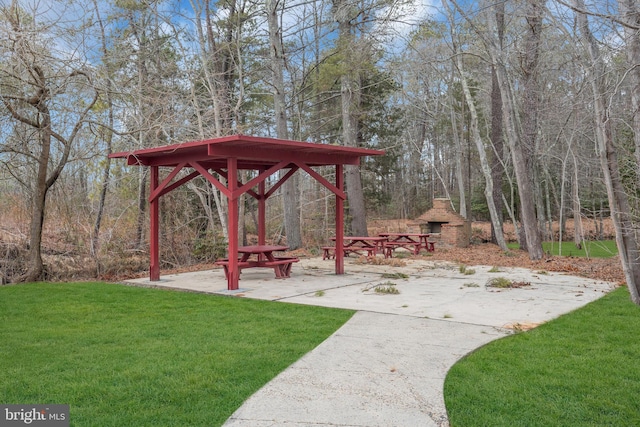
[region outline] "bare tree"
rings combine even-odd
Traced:
[[[252,11],[246,9],[252,5],[248,2],[234,0],[218,4],[211,0],[189,0],[194,12],[193,25],[196,30],[198,71],[192,76],[190,92],[191,101],[194,105],[197,124],[197,136],[203,139],[212,136],[222,136],[234,133],[242,133],[247,124],[242,121],[245,88],[242,51],[246,44],[243,40],[245,29],[249,22]],[[189,187],[196,192],[202,202],[213,198],[224,237],[228,238],[227,225],[227,199],[215,188],[206,182],[202,183],[203,187],[197,188],[198,182],[190,182]],[[245,195],[240,200],[239,228],[238,237],[242,240],[246,234],[243,212]],[[210,208],[205,206],[210,218]],[[199,94],[204,89],[206,96]],[[219,176],[220,180],[225,181],[225,177]],[[210,229],[214,228],[210,220]]]
[[[456,31],[451,8],[447,4],[446,0],[443,0],[443,4],[449,12],[453,54],[456,66],[460,75],[460,81],[467,106],[471,115],[470,130],[478,152],[481,166],[485,181],[485,197],[489,210],[493,229],[495,233],[497,244],[504,251],[508,250],[502,230],[502,225],[495,205],[493,193],[494,191],[492,174],[485,148],[478,127],[478,116],[475,104],[468,85],[467,79],[465,75],[464,64],[462,56],[458,51],[458,44]]]
[[[620,22],[624,23],[623,27],[623,31],[625,43],[625,50],[629,69],[628,75],[631,91],[635,153],[637,166],[637,185],[640,189],[640,29],[640,7],[636,1],[632,0],[618,0],[620,11]]]
[[[455,156],[456,172],[456,180],[458,183],[458,191],[460,195],[460,215],[466,218],[470,218],[469,213],[467,210],[466,197],[465,193],[462,161],[463,159],[462,153],[464,152],[461,139],[458,130],[459,126],[457,122],[455,110],[453,104],[453,91],[449,91],[451,124],[452,128],[452,134],[456,150],[460,155]],[[452,70],[451,84],[453,85],[455,68],[453,65]],[[463,75],[460,79],[464,79]]]
[[[534,190],[532,177],[528,169],[527,159],[524,146],[516,98],[509,77],[507,55],[500,43],[496,34],[475,22],[455,0],[450,0],[456,11],[462,15],[485,45],[495,70],[495,75],[501,96],[506,139],[511,153],[518,191],[520,199],[520,208],[522,224],[526,238],[521,240],[521,245],[525,244],[530,258],[534,260],[541,259],[543,255],[541,240],[536,214]],[[537,0],[529,0],[531,9],[530,16],[535,17],[538,13]],[[500,20],[501,12],[501,7],[494,4],[495,11],[493,18]],[[487,25],[491,28],[500,27],[499,22],[494,22]],[[532,39],[531,43],[535,45],[535,39],[540,34],[530,35]]]
[[[28,140],[10,141],[0,150],[13,153],[36,165],[35,176],[28,178],[32,197],[28,264],[26,272],[16,281],[34,281],[42,278],[44,271],[41,247],[48,192],[58,179],[70,159],[72,149],[98,97],[98,92],[92,87],[90,74],[75,58],[55,57],[50,55],[44,39],[39,36],[46,33],[47,28],[38,28],[37,16],[28,14],[18,6],[17,1],[13,0],[11,5],[1,11],[7,27],[2,29],[1,54],[5,59],[0,69],[0,99],[5,110],[16,123],[30,128],[32,132]],[[68,99],[74,100],[73,104],[68,103]]]
[[[502,190],[503,178],[505,171],[503,164],[504,147],[503,126],[503,112],[501,94],[496,72],[495,65],[491,64],[491,129],[490,137],[493,148],[491,168],[491,172],[494,188],[493,197],[496,213],[498,217],[498,222],[502,227],[503,221],[503,210],[504,206]],[[503,47],[505,24],[505,7],[503,2],[500,2],[495,5],[495,16],[496,22],[497,42],[500,48]],[[491,238],[494,243],[498,244],[498,234],[496,232],[494,223],[492,221]]]
[[[534,165],[538,127],[539,93],[539,62],[542,25],[542,17],[544,9],[544,0],[527,0],[525,13],[526,29],[524,44],[525,50],[522,68],[523,74],[523,109],[526,113],[522,115],[522,131],[521,138],[510,140],[510,146],[513,158],[520,195],[524,239],[520,238],[520,243],[529,253],[531,259],[539,259],[543,258],[542,243],[536,213],[536,200]],[[503,89],[503,93],[509,93]]]
[[[582,222],[580,197],[579,188],[580,188],[579,181],[579,172],[578,163],[575,155],[572,151],[573,165],[573,169],[574,173],[572,179],[572,199],[573,203],[572,207],[573,211],[574,227],[574,242],[577,248],[581,250],[584,237],[584,232]]]
[[[616,146],[613,136],[612,126],[609,114],[605,59],[601,54],[598,44],[590,28],[586,15],[581,12],[576,12],[577,23],[583,43],[588,52],[592,72],[591,79],[591,86],[593,95],[596,131],[597,150],[605,180],[613,224],[616,230],[616,241],[626,280],[633,302],[640,305],[640,260],[631,217],[631,210],[628,197],[623,186]],[[586,10],[583,0],[574,0],[573,4],[576,10],[581,11]]]
[[[358,143],[358,118],[361,92],[359,70],[359,62],[363,56],[363,44],[358,45],[355,33],[355,27],[360,11],[351,0],[334,0],[333,5],[335,18],[338,23],[339,41],[344,59],[344,68],[340,77],[341,85],[342,136],[344,146],[356,147]],[[348,195],[348,203],[351,220],[351,233],[358,236],[367,236],[366,212],[360,172],[358,166],[348,165],[345,168],[345,182]]]
[[[272,85],[274,97],[274,106],[277,137],[281,139],[289,139],[284,79],[285,60],[281,26],[279,22],[278,15],[284,5],[285,0],[267,0],[265,5],[269,30],[270,52],[272,79]],[[287,244],[290,249],[296,249],[302,246],[300,219],[298,180],[298,174],[295,174],[283,184],[283,199],[284,225],[287,238]],[[285,175],[285,171],[281,171],[281,178]]]
[[[99,238],[107,195],[107,191],[110,185],[111,171],[111,160],[109,157],[112,151],[113,131],[115,123],[114,113],[112,76],[113,70],[112,62],[109,57],[108,42],[105,30],[105,24],[101,16],[97,0],[93,0],[94,9],[96,14],[96,22],[100,31],[100,35],[101,51],[105,68],[106,80],[106,87],[104,93],[107,111],[107,120],[106,127],[100,130],[106,146],[106,157],[103,170],[102,180],[97,211],[92,234],[91,245],[92,254],[97,257],[99,249]]]

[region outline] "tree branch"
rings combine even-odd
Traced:
[[[5,98],[7,98],[6,96],[2,96],[2,101],[5,106],[15,120],[17,120],[34,128],[39,129],[41,126],[36,122],[30,119],[19,114],[13,107]],[[14,98],[12,99],[21,100],[18,98]]]
[[[604,14],[599,13],[590,11],[565,2],[566,1],[560,0],[555,0],[560,4],[572,10],[577,13],[585,15],[597,17],[605,19],[610,20],[625,27],[630,28],[636,30],[640,30],[640,26],[632,24],[633,23],[622,20],[614,15]]]

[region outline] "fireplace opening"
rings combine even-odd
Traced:
[[[424,233],[434,234],[443,232],[442,231],[442,225],[444,224],[448,224],[448,220],[447,222],[440,222],[430,221],[425,224],[421,224],[421,231]]]

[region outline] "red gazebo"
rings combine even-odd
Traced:
[[[201,175],[224,194],[228,200],[228,235],[229,241],[228,290],[238,290],[239,273],[238,262],[238,200],[242,194],[246,193],[258,200],[258,243],[264,246],[266,233],[265,227],[266,201],[277,189],[300,168],[336,195],[336,245],[335,274],[344,274],[343,248],[344,222],[343,209],[346,196],[344,190],[343,165],[359,165],[361,157],[383,155],[385,151],[240,135],[235,135],[206,140],[111,154],[110,158],[127,158],[127,165],[149,166],[151,170],[149,199],[150,205],[150,281],[160,280],[159,247],[159,201],[160,197]],[[335,166],[336,183],[331,183],[312,168],[322,166]],[[284,168],[289,170],[277,183],[267,190],[265,186],[265,179]],[[252,170],[258,172],[258,176],[245,183],[239,182],[238,170]],[[160,183],[160,167],[172,169]],[[214,171],[227,180],[226,186],[209,172]],[[189,174],[176,180],[177,175],[184,169],[191,170]]]

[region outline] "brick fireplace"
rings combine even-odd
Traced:
[[[471,237],[471,222],[455,212],[451,205],[450,199],[442,198],[437,198],[433,200],[433,207],[410,223],[415,231],[431,234],[430,240],[436,241],[444,246],[465,247],[469,246]]]

